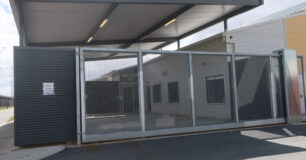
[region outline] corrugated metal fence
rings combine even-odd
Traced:
[[[75,49],[62,49],[40,48],[30,48],[14,47],[15,81],[15,145],[20,146],[49,143],[73,141],[76,140],[76,119],[75,70]],[[54,83],[54,94],[46,95],[43,94],[43,83]]]

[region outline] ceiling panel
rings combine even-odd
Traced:
[[[61,42],[82,41],[82,40],[86,41],[86,39],[91,30],[97,25],[99,19],[105,12],[109,6],[109,4],[93,3],[57,3],[35,2],[28,2],[23,4],[24,8],[24,18],[26,29],[27,38],[29,42],[33,43],[37,42],[41,43],[46,42]]]
[[[98,31],[94,37],[94,40],[106,40],[127,39],[131,39],[135,38],[144,32],[164,19],[171,14],[180,9],[184,5],[165,5],[153,4],[149,5],[141,4],[120,4],[108,18],[108,22],[103,28]]]
[[[203,25],[242,7],[245,7],[245,3],[238,3],[244,5],[190,5],[187,0],[185,4],[162,4],[158,3],[154,4],[126,3],[115,3],[118,5],[112,13],[110,7],[115,5],[111,3],[80,3],[68,0],[67,3],[58,1],[54,2],[39,0],[33,1],[22,1],[22,15],[21,19],[24,19],[25,33],[26,41],[28,45],[37,46],[47,46],[51,47],[60,46],[83,46],[88,44],[86,42],[95,29],[99,30],[93,36],[93,41],[88,46],[111,48],[118,48],[126,46],[131,49],[151,49],[165,42],[165,37],[176,38]],[[152,31],[145,38],[157,38],[161,42],[154,42],[129,45],[137,38],[144,33],[151,30]],[[106,13],[111,13],[105,26],[101,29],[97,29],[102,17],[109,14]],[[161,22],[165,23],[174,12],[177,16],[175,22],[167,26],[163,26]],[[96,44],[109,44],[111,43],[123,43],[116,45],[99,46]],[[248,11],[247,7],[240,11]],[[14,12],[14,16],[19,15]],[[159,27],[153,28],[161,25],[160,29]],[[19,23],[16,24],[19,28]]]
[[[234,10],[235,10],[241,7],[238,6],[230,5],[198,5],[189,10],[178,17],[177,16],[176,21],[169,25],[161,28],[152,33],[149,37],[151,38],[154,37],[176,37],[181,35],[211,21],[215,20],[215,19],[227,14]]]

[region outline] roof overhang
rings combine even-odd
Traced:
[[[64,46],[87,46],[92,45],[104,47],[119,48],[125,48],[156,49],[188,36],[199,31],[263,4],[263,0],[10,0],[13,12],[20,37],[24,40],[24,44],[30,46],[60,47]]]

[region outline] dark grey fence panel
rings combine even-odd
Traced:
[[[113,81],[89,81],[87,82],[86,83],[86,106],[87,106],[86,110],[87,114],[93,114],[93,115],[97,114],[112,113],[116,113],[120,112],[119,107],[119,82]]]
[[[75,74],[75,49],[63,49],[15,47],[14,50],[15,86],[15,146],[21,146],[38,144],[51,143],[72,141],[76,140],[76,115]],[[50,95],[43,95],[43,83],[54,83],[54,94]]]

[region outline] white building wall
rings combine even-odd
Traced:
[[[200,51],[217,52],[226,52],[226,46],[224,40],[224,38],[222,34],[219,34],[201,41],[196,43],[189,46],[187,46],[181,49],[181,50],[192,51]]]
[[[226,42],[229,43],[234,43],[235,52],[242,53],[252,53],[259,54],[272,53],[273,51],[281,49],[286,48],[285,27],[284,21],[281,19],[268,22],[253,25],[234,30],[230,31],[226,33]],[[232,50],[229,48],[227,48],[227,50]]]

